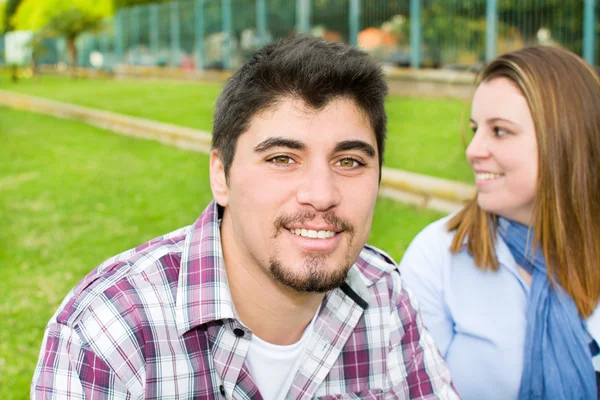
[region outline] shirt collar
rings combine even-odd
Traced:
[[[236,318],[234,306],[228,283],[222,251],[218,207],[217,203],[213,200],[207,207],[190,229],[185,240],[182,253],[181,266],[176,297],[176,322],[178,334],[182,335],[189,330],[203,324],[216,320]]]

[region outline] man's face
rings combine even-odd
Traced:
[[[214,182],[224,182],[223,168],[217,153],[211,154],[211,176],[215,198],[225,209],[221,229],[226,259],[245,265],[252,273],[263,274],[299,292],[323,292],[341,285],[367,239],[370,230],[379,184],[378,152],[375,135],[366,116],[351,100],[340,98],[332,101],[321,110],[316,111],[299,100],[284,97],[275,107],[258,114],[252,119],[248,130],[239,137],[227,184],[221,184],[217,191]]]

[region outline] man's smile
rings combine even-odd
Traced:
[[[288,230],[296,235],[308,238],[313,238],[324,239],[333,237],[337,233],[330,230],[316,230],[301,228],[296,228],[294,229],[290,229]]]
[[[342,235],[340,234],[345,231],[338,228],[329,227],[313,229],[316,227],[285,227],[285,231],[290,233],[289,237],[295,245],[299,247],[304,251],[315,252],[331,252],[337,248]]]

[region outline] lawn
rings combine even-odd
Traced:
[[[105,258],[157,236],[193,222],[211,198],[208,182],[208,157],[203,154],[180,150],[154,142],[138,140],[114,134],[80,123],[0,108],[0,160],[0,258],[0,376],[0,400],[26,399],[45,324],[70,288],[90,270]],[[381,198],[377,206],[370,243],[383,248],[398,260],[416,233],[441,214],[422,211]],[[202,86],[204,95],[159,96],[161,85],[147,84],[147,88],[127,103],[130,111],[160,112],[156,117],[162,119],[178,113],[199,124],[203,119],[194,116],[188,104],[206,104],[206,114],[219,87],[208,85]],[[123,98],[144,87],[141,83],[126,83],[114,103],[124,102]],[[110,95],[108,90],[99,95],[79,94],[80,101]],[[99,91],[105,87],[95,82],[82,81],[73,87],[92,85]],[[43,87],[26,84],[18,87],[39,89]],[[185,112],[175,104],[188,105]],[[140,103],[134,107],[136,97]]]
[[[22,79],[18,84],[13,84],[4,76],[0,76],[0,88],[132,115],[211,131],[212,118],[215,101],[221,88],[220,84],[148,80],[122,80],[74,79],[49,76],[42,76],[39,81]],[[389,120],[388,138],[385,158],[386,166],[471,183],[473,179],[472,173],[465,160],[464,149],[461,138],[462,115],[468,108],[468,104],[461,100],[443,99],[424,99],[389,96],[386,104]]]

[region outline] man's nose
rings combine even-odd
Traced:
[[[303,173],[302,179],[296,193],[298,203],[311,206],[318,211],[325,211],[338,205],[340,201],[341,195],[339,187],[338,177],[332,169],[330,165],[312,165],[307,167]]]

